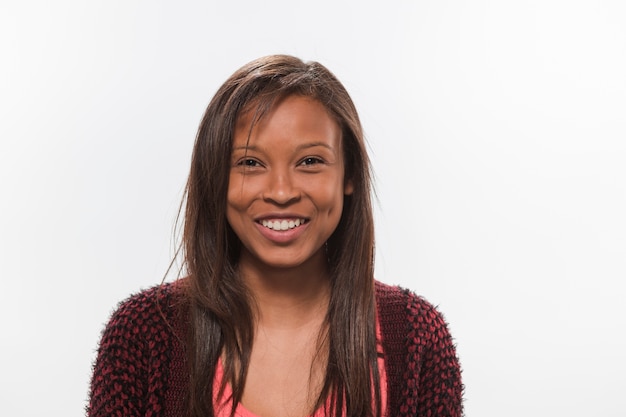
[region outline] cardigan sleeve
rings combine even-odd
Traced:
[[[463,386],[461,380],[461,371],[454,344],[446,323],[441,313],[423,298],[412,296],[408,305],[411,313],[408,319],[414,324],[410,336],[418,354],[418,362],[415,368],[418,372],[417,379],[417,415],[425,417],[460,417],[463,413],[462,404]]]
[[[111,317],[102,334],[93,370],[87,416],[92,417],[117,416],[124,417],[138,417],[144,415],[144,399],[146,398],[148,358],[146,352],[146,344],[142,336],[147,330],[141,318],[142,300],[137,295],[120,304]]]

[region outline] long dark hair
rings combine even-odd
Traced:
[[[307,96],[322,103],[341,128],[346,180],[352,181],[354,192],[345,197],[342,217],[337,228],[327,242],[327,248],[331,278],[331,294],[326,318],[328,355],[324,383],[317,401],[317,407],[330,398],[329,415],[340,416],[344,407],[350,417],[381,416],[379,373],[377,365],[373,266],[374,238],[371,192],[370,167],[358,114],[345,88],[330,71],[317,62],[304,62],[294,57],[283,55],[272,55],[252,61],[234,73],[219,89],[211,101],[202,119],[195,142],[187,187],[182,247],[184,255],[184,266],[189,276],[187,285],[190,304],[188,343],[190,378],[188,405],[190,415],[196,417],[214,416],[213,401],[213,383],[217,360],[223,353],[224,379],[232,385],[234,407],[241,400],[253,342],[254,320],[251,304],[252,298],[236,269],[241,243],[226,221],[226,207],[233,137],[237,118],[252,106],[256,106],[260,118],[278,100],[291,95]]]

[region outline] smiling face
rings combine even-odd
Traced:
[[[250,130],[254,111],[249,111],[240,117],[235,131],[227,200],[227,218],[230,225],[243,244],[239,263],[260,263],[263,267],[278,268],[291,268],[309,264],[318,265],[326,259],[323,246],[336,228],[341,217],[344,195],[352,192],[351,182],[344,180],[344,162],[340,128],[321,103],[310,98],[299,96],[289,96],[279,102]]]

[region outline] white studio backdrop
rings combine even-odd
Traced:
[[[367,135],[376,174],[377,276],[382,281],[411,288],[441,308],[450,324],[463,366],[467,416],[624,416],[622,395],[625,388],[626,314],[623,299],[626,262],[626,10],[622,1],[583,0],[489,1],[288,2],[146,1],[0,1],[0,9],[0,355],[0,416],[83,416],[91,368],[100,333],[117,301],[160,281],[173,253],[172,229],[185,182],[196,128],[212,94],[234,70],[255,57],[282,52],[324,63],[343,81],[357,104]]]

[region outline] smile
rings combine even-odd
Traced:
[[[262,220],[260,223],[265,227],[277,231],[283,231],[293,229],[297,227],[306,223],[306,219],[289,219],[291,220],[283,219],[273,220]]]

